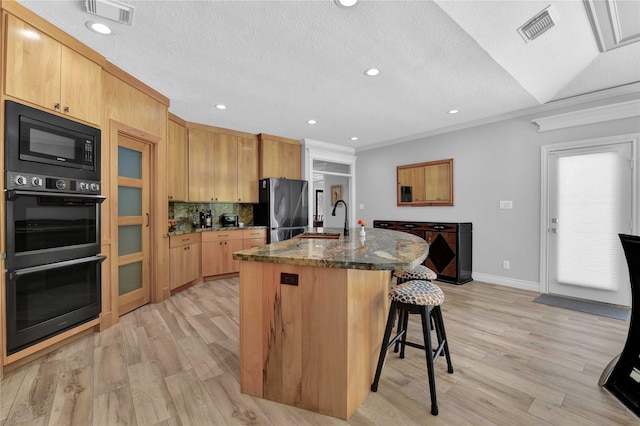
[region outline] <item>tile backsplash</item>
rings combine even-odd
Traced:
[[[234,213],[239,215],[239,222],[243,222],[245,226],[249,226],[253,225],[253,204],[225,203],[196,203],[174,202],[169,202],[168,215],[168,219],[173,219],[177,221],[176,228],[177,231],[190,231],[192,228],[192,217],[197,213],[199,222],[199,211],[208,212],[210,209],[213,217],[213,226],[217,227],[221,226],[220,219],[222,214],[227,213]]]

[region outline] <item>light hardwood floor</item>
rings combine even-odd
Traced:
[[[163,303],[147,305],[122,317],[119,324],[103,332],[84,337],[50,354],[6,374],[0,383],[1,400],[0,425],[215,425],[238,424],[293,425],[414,425],[639,425],[640,421],[596,384],[603,367],[622,349],[629,323],[533,303],[535,293],[475,282],[459,286],[439,283],[446,296],[443,311],[455,372],[447,375],[444,358],[436,363],[437,392],[440,415],[431,416],[424,354],[408,347],[404,361],[390,351],[377,393],[371,393],[351,418],[345,421],[241,394],[239,390],[238,278],[200,283],[175,295]],[[409,336],[420,336],[418,322],[412,317]]]

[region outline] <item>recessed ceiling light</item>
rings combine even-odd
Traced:
[[[376,68],[370,68],[364,71],[365,76],[366,75],[369,76],[378,76],[376,75],[380,74],[380,70]]]
[[[215,107],[220,110],[223,110],[227,108],[225,105],[221,104],[217,104]]]
[[[338,6],[346,8],[354,6],[357,2],[359,0],[335,0],[335,2]]]
[[[112,31],[108,26],[104,24],[91,21],[87,21],[86,26],[91,30],[95,32],[100,34],[107,35],[112,33]]]
[[[350,138],[351,141],[355,141],[358,140],[358,137],[355,136]]]
[[[451,109],[453,110],[449,110],[448,113],[451,114],[455,114],[459,112],[459,110],[455,109]]]
[[[309,124],[316,124],[316,120],[311,119],[306,122]]]

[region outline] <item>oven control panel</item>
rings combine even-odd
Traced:
[[[6,190],[29,190],[38,191],[74,193],[100,194],[101,186],[99,181],[80,180],[67,178],[42,175],[38,175],[7,171],[6,174]]]

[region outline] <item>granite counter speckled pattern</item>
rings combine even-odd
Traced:
[[[174,231],[166,233],[168,236],[172,236],[188,234],[194,233],[209,232],[223,231],[240,230],[263,229],[267,229],[267,226],[255,226],[233,227],[221,227],[218,226],[210,228],[188,228],[185,230]]]
[[[381,229],[366,229],[366,237],[359,237],[359,229],[350,229],[350,235],[346,238],[341,235],[339,239],[296,238],[236,252],[233,257],[237,260],[335,268],[371,270],[405,270],[410,269],[422,263],[428,254],[429,246],[426,241],[417,236],[403,232]],[[334,228],[324,228],[323,233],[342,233],[342,229]]]

